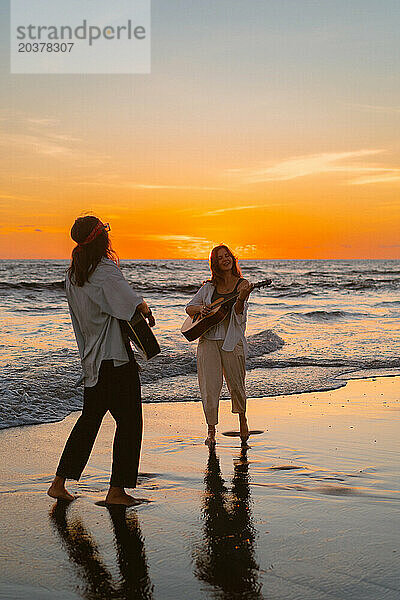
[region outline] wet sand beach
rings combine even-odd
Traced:
[[[14,428],[0,431],[1,475],[1,560],[0,597],[10,599],[133,599],[218,599],[321,600],[329,599],[396,600],[400,597],[400,483],[399,451],[400,381],[399,377],[353,380],[338,390],[249,400],[249,422],[252,429],[264,432],[251,436],[248,450],[241,450],[239,437],[222,435],[238,428],[227,401],[221,403],[216,450],[210,453],[204,445],[204,422],[200,402],[179,402],[144,405],[145,426],[139,486],[133,495],[150,500],[136,508],[108,510],[95,504],[105,497],[114,424],[107,415],[89,464],[80,483],[71,482],[69,490],[80,495],[71,505],[56,504],[45,493],[67,436],[77,417],[77,412],[57,423]]]

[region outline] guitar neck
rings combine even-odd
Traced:
[[[253,289],[257,289],[264,286],[270,285],[272,282],[271,280],[267,280],[265,281],[261,281],[254,284]],[[226,303],[230,302],[235,299],[239,297],[240,293],[241,292],[236,292],[234,295],[229,298],[225,300],[219,304],[220,306]]]

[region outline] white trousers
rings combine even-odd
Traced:
[[[197,367],[199,384],[205,417],[208,425],[216,425],[218,421],[219,400],[224,376],[231,396],[232,406],[232,413],[245,413],[246,409],[245,374],[245,359],[243,346],[241,342],[230,352],[222,350],[223,340],[211,340],[204,338],[200,338],[197,350]]]

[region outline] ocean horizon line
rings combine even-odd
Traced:
[[[334,261],[346,262],[347,261],[380,261],[384,262],[391,261],[400,261],[400,257],[384,258],[363,257],[339,258],[256,258],[243,258],[239,257],[240,262],[247,261],[247,262],[254,261],[290,261],[294,262],[309,261],[325,262]],[[119,261],[152,261],[156,260],[173,261],[208,261],[208,258],[203,258],[161,257],[133,258],[119,257]],[[51,260],[58,261],[70,261],[72,257],[67,257],[0,257],[0,261],[47,261]]]

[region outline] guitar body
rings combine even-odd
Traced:
[[[211,304],[212,310],[207,316],[201,317],[199,313],[192,317],[188,316],[181,328],[181,332],[188,341],[193,341],[197,339],[212,327],[224,320],[230,312],[231,308],[239,294],[238,293],[228,299],[220,298],[215,301]],[[254,284],[254,289],[270,285],[272,281],[269,279]]]
[[[205,317],[201,317],[196,314],[193,318],[189,316],[185,321],[181,329],[182,333],[188,341],[193,341],[197,339],[212,327],[223,321],[227,316],[230,311],[229,303],[221,304],[221,298],[211,305],[215,305],[210,314]]]
[[[143,353],[147,360],[149,360],[161,352],[160,347],[151,329],[144,318],[138,310],[130,321],[120,321],[121,325],[123,331],[133,343],[138,350]]]

